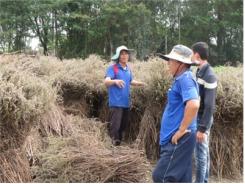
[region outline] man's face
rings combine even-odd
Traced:
[[[129,58],[129,56],[128,51],[123,50],[121,52],[120,51],[119,62],[127,64],[126,63],[128,62]]]
[[[171,59],[169,59],[168,64],[169,68],[169,72],[172,73],[170,74],[174,76],[177,70],[181,63],[175,60]]]
[[[202,64],[203,63],[201,59],[199,54],[197,52],[193,52],[193,56],[192,54],[191,60],[197,64],[198,65]]]
[[[194,61],[198,61],[200,58],[199,54],[194,52],[193,53],[191,60]]]

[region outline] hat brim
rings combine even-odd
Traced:
[[[160,53],[156,53],[157,56],[164,60],[169,61],[169,58],[164,55]]]
[[[171,59],[178,61],[182,63],[191,65],[195,65],[197,64],[189,60],[181,58],[177,56],[173,56],[169,54],[168,55],[164,55],[160,53],[157,53],[157,56],[164,60],[169,61]]]
[[[117,53],[111,57],[111,60],[118,60],[119,58],[119,54],[120,56],[121,51],[125,50],[126,51],[127,51],[130,55],[133,50],[134,49],[132,49],[122,49],[122,50],[121,49],[119,53]]]

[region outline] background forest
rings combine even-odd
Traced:
[[[216,65],[221,65],[228,62],[234,65],[238,62],[242,62],[243,34],[243,0],[0,0],[0,52],[5,52],[26,51],[30,50],[30,43],[31,38],[38,38],[44,55],[54,55],[60,58],[85,58],[92,54],[97,54],[107,59],[111,56],[117,46],[124,44],[135,50],[137,59],[142,60],[160,51],[165,53],[169,52],[173,45],[179,43],[190,46],[197,41],[206,41],[210,46],[211,57],[210,62]]]

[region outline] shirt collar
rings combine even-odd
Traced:
[[[190,67],[189,69],[188,67],[184,72],[174,78],[174,80],[177,80],[183,75],[187,72],[191,71]]]
[[[203,76],[205,73],[207,69],[210,65],[207,63],[203,65],[200,69],[198,67],[197,73],[197,77],[203,77]]]
[[[126,64],[126,68],[124,69],[120,63],[118,61],[117,65],[118,67],[124,70],[126,70],[128,69],[128,64]]]

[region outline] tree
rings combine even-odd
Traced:
[[[28,31],[29,29],[29,25],[27,21],[26,8],[26,2],[24,1],[20,1],[15,0],[11,1],[11,3],[8,1],[0,1],[0,41],[2,50],[5,51],[9,52],[14,51],[24,50],[26,46],[26,42],[25,41],[26,39],[29,35]]]

